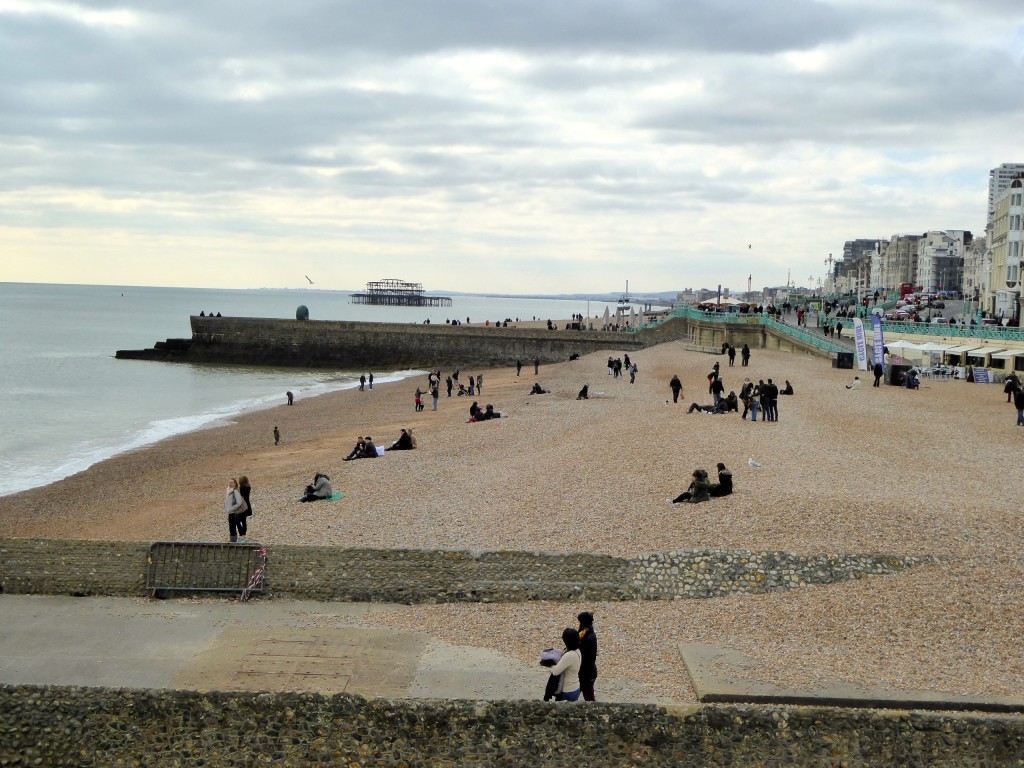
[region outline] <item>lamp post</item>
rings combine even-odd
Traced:
[[[828,270],[826,274],[826,279],[825,286],[827,290],[829,279],[834,279],[832,268],[833,260],[834,262],[832,253],[829,253],[828,257],[825,261],[825,264]]]

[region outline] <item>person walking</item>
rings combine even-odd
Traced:
[[[635,381],[636,372],[638,372],[638,368],[635,362],[629,367],[630,377],[630,382],[632,385]]]
[[[276,425],[273,429],[273,433],[274,441],[275,446],[279,445],[280,439],[280,433],[279,429]]]
[[[437,385],[435,384],[430,393],[432,398],[432,410],[437,412],[438,406],[439,390]]]
[[[534,361],[535,376],[540,374],[539,373],[539,357],[535,356]]]
[[[597,677],[597,671],[596,660],[598,652],[597,637],[593,627],[594,621],[593,614],[587,610],[578,614],[577,619],[579,626],[581,664],[579,673],[581,690],[584,700],[591,702],[595,701],[594,685]]]
[[[359,391],[363,391],[365,390],[366,380],[366,376],[363,374],[361,374],[359,379],[360,383],[359,387]]]
[[[1017,418],[1016,425],[1024,425],[1024,388],[1019,387],[1013,392],[1014,406],[1017,410]]]
[[[368,375],[368,386],[371,391],[373,387],[374,376],[372,372],[371,371]]]
[[[683,387],[677,374],[673,376],[669,384],[673,397],[673,402],[677,403]]]
[[[518,377],[520,374],[522,366],[523,365],[521,360],[517,360],[516,365],[516,376]]]
[[[742,348],[741,353],[742,366],[746,367],[748,365],[750,356],[750,350],[748,345],[745,342]]]
[[[730,368],[734,366],[736,355],[736,350],[734,346],[730,344],[727,351],[729,364]]]
[[[451,376],[449,375],[446,379],[447,397],[451,398],[453,387],[453,381]]]
[[[872,371],[873,371],[874,379],[873,387],[880,387],[880,383],[882,378],[884,374],[884,368],[881,362],[875,362]]]
[[[476,389],[478,394],[482,394],[482,389],[483,375],[479,373],[476,378]]]
[[[225,496],[224,508],[228,518],[230,542],[235,543],[238,539],[240,525],[245,521],[242,515],[245,509],[245,505],[241,495],[238,489],[238,481],[234,478],[229,478],[228,487]]]

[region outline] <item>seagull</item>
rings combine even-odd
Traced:
[[[751,457],[751,458],[748,459],[748,464],[753,468],[760,468],[762,465]]]
[[[305,275],[306,278],[309,283],[310,284],[314,284],[314,281],[311,280],[308,275]]]

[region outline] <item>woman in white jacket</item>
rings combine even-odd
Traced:
[[[579,674],[582,661],[582,657],[579,649],[580,643],[579,633],[576,629],[569,627],[562,632],[562,640],[567,650],[553,667],[547,668],[551,675],[561,675],[561,682],[556,699],[566,701],[577,701],[581,693]]]
[[[246,509],[246,505],[238,489],[238,484],[236,478],[229,478],[228,486],[225,497],[225,511],[228,517],[230,540],[233,543],[238,541],[239,532],[244,525],[244,516]]]

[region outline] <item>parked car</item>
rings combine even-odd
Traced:
[[[944,301],[940,300],[932,300],[930,306],[934,308],[944,309],[945,305]]]

